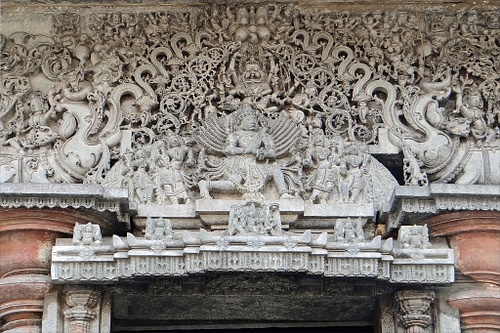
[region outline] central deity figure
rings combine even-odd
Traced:
[[[277,150],[272,136],[267,131],[267,127],[259,117],[256,110],[249,104],[244,103],[229,117],[229,132],[220,150],[226,157],[220,165],[207,167],[207,179],[199,182],[200,193],[202,198],[211,198],[210,190],[221,192],[241,192],[245,199],[258,199],[263,198],[263,189],[271,178],[281,198],[291,197],[288,193],[288,189],[283,172],[274,162],[277,157]],[[206,128],[206,132],[212,132],[211,128]],[[207,139],[205,145],[212,140]]]

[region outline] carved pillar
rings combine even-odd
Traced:
[[[428,328],[432,326],[431,305],[435,298],[435,295],[433,291],[425,291],[404,290],[396,292],[395,297],[400,309],[401,316],[400,318],[400,322],[404,329],[404,333],[427,333],[429,332]]]
[[[480,211],[469,211],[438,215],[426,221],[434,236],[446,236],[449,240],[451,246],[455,252],[456,268],[480,283],[474,288],[470,288],[466,291],[457,293],[449,298],[449,303],[460,311],[461,322],[463,332],[500,332],[500,262],[499,258],[500,248],[500,212]]]
[[[70,235],[76,222],[84,223],[99,220],[96,216],[88,213],[71,209],[35,209],[18,208],[14,209],[0,209],[0,326],[0,331],[12,333],[38,333],[41,329],[44,296],[49,292],[51,287],[50,272],[50,261],[52,248],[57,238]]]
[[[500,332],[500,292],[499,288],[487,288],[483,290],[469,290],[457,293],[451,296],[449,300],[449,303],[460,311],[461,323],[462,323],[461,328],[463,333],[487,333]]]
[[[65,316],[69,321],[70,333],[90,333],[91,323],[97,316],[95,308],[99,302],[101,297],[101,293],[94,290],[71,290],[66,293],[66,301],[70,308],[63,312]]]
[[[500,253],[500,212],[480,211],[472,211],[468,212],[458,212],[436,216],[426,221],[428,226],[432,232],[432,236],[447,236],[456,255],[456,268],[475,279],[477,281],[495,285],[500,287],[500,260],[498,260],[498,253]]]

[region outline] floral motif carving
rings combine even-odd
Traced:
[[[499,184],[500,111],[498,46],[495,41],[499,31],[497,11],[469,10],[456,14],[430,11],[418,16],[411,12],[385,12],[349,14],[307,9],[297,11],[294,4],[215,5],[189,10],[174,7],[167,12],[103,13],[84,20],[76,15],[54,15],[52,36],[31,35],[24,31],[1,37],[2,84],[0,106],[0,182],[25,182],[99,183],[128,189],[135,203],[190,204],[196,199],[238,192],[245,198],[301,197],[313,204],[371,202],[391,192],[373,179],[393,177],[382,165],[374,167],[373,151],[386,156],[402,151],[405,185],[425,185],[436,182]],[[44,77],[43,81],[31,80],[34,76]]]

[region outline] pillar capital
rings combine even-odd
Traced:
[[[489,287],[484,289],[476,289],[459,292],[451,296],[448,303],[460,311],[463,333],[485,333],[500,332],[500,288],[496,287]]]
[[[104,215],[91,211],[63,208],[44,209],[36,208],[0,208],[0,251],[1,255],[0,264],[0,322],[4,325],[0,327],[0,331],[12,333],[19,332],[34,333],[40,331],[43,308],[44,296],[51,290],[50,267],[52,247],[57,238],[70,236],[76,223],[86,223],[90,221],[107,226],[111,226]]]
[[[101,297],[101,293],[95,290],[79,289],[70,290],[65,293],[65,298],[69,308],[64,311],[64,316],[70,321],[70,333],[90,333],[91,322],[98,316],[95,308],[99,302]]]
[[[432,325],[431,305],[435,298],[435,293],[432,291],[410,290],[402,290],[395,293],[395,298],[399,306],[401,315],[400,320],[402,325],[405,330],[405,333],[425,333],[427,328]]]
[[[456,268],[460,270],[466,275],[470,276],[479,282],[500,286],[500,260],[498,260],[498,253],[500,253],[500,212],[484,211],[463,211],[439,215],[426,220],[426,222],[433,236],[445,236],[449,238],[451,247],[453,248],[456,258]]]

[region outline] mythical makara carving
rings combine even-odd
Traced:
[[[294,5],[257,5],[217,5],[166,12],[94,15],[83,31],[77,14],[54,15],[53,36],[31,35],[23,32],[1,37],[0,164],[0,182],[21,182],[100,183],[106,186],[127,188],[135,203],[190,204],[195,200],[239,195],[243,199],[301,198],[313,204],[338,203],[372,203],[381,210],[396,183],[389,171],[370,154],[402,152],[405,185],[425,185],[431,182],[500,184],[500,99],[498,45],[500,14],[496,11],[464,11],[459,15],[427,12],[417,16],[413,12],[342,14],[309,9],[297,11]]]

